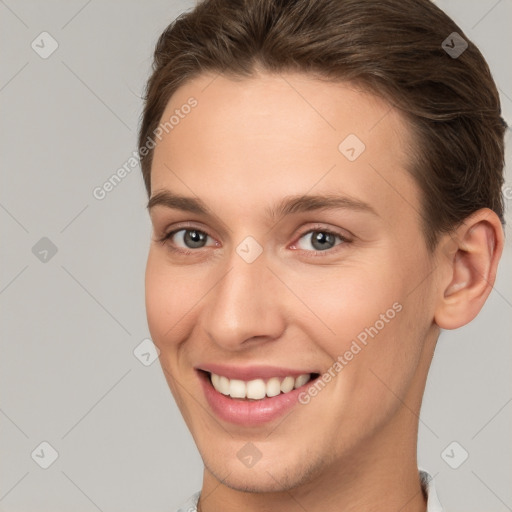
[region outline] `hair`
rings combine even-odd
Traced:
[[[151,170],[154,142],[151,138],[157,129],[170,98],[179,87],[204,72],[244,78],[256,77],[260,69],[269,73],[300,72],[335,82],[350,82],[384,99],[404,116],[411,130],[414,150],[410,156],[410,171],[421,192],[420,214],[427,247],[433,251],[441,233],[449,232],[480,208],[491,208],[504,224],[502,188],[504,160],[504,134],[507,126],[501,115],[499,95],[486,61],[477,48],[445,13],[428,0],[204,0],[189,12],[182,14],[165,29],[156,43],[152,73],[146,85],[138,145],[144,182],[149,196],[151,189]],[[441,44],[446,40],[453,46],[454,31],[469,45],[459,56],[450,56]]]

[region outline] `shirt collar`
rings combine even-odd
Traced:
[[[420,480],[422,487],[426,494],[427,498],[427,512],[443,512],[443,509],[439,501],[435,487],[433,477],[429,473],[422,469],[419,468]]]

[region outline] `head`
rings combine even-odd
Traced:
[[[496,88],[482,54],[444,13],[428,0],[345,1],[215,0],[203,2],[171,24],[157,42],[153,73],[149,80],[138,145],[154,231],[146,271],[146,303],[149,326],[167,381],[196,442],[208,472],[229,487],[263,492],[290,489],[350,466],[352,478],[376,452],[392,459],[397,442],[415,448],[419,407],[439,331],[464,326],[478,314],[491,289],[502,247],[503,122]],[[309,374],[313,380],[299,388],[285,415],[233,421],[208,400],[209,373],[224,372],[223,364],[235,369],[240,379],[271,378],[273,373]],[[441,45],[455,32],[467,42],[467,48],[455,59]],[[253,451],[257,464],[244,464],[244,450]]]

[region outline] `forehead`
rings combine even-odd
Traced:
[[[182,86],[172,97],[161,119],[161,125],[175,116],[155,148],[152,170],[152,192],[167,189],[186,195],[195,195],[212,205],[221,200],[226,208],[226,194],[235,210],[238,202],[258,208],[285,195],[310,193],[339,193],[360,199],[398,218],[418,202],[418,191],[407,170],[411,144],[408,126],[400,114],[381,99],[350,84],[323,81],[304,75],[291,73],[278,75],[265,74],[250,78],[236,79],[220,75],[203,75]],[[184,107],[192,102],[193,108]]]

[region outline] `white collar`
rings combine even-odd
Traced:
[[[419,467],[420,478],[421,484],[427,495],[427,512],[443,512],[443,509],[439,501],[435,487],[433,477],[427,472]]]

